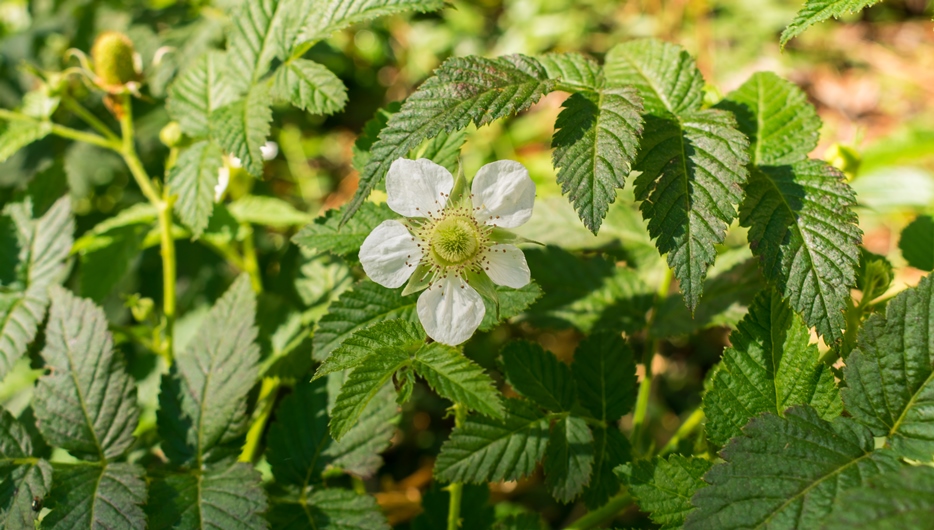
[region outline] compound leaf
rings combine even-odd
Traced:
[[[226,79],[226,64],[227,56],[219,50],[209,50],[189,63],[175,79],[169,88],[166,104],[166,110],[173,119],[178,122],[183,132],[193,138],[202,138],[207,136],[211,129],[211,115],[215,111],[237,98]]]
[[[507,344],[502,351],[503,364],[507,380],[516,392],[548,410],[557,412],[570,411],[576,401],[576,389],[570,368],[556,358],[554,354],[543,349],[538,344],[525,341],[514,341]]]
[[[45,498],[52,484],[52,469],[49,463],[43,459],[34,458],[34,448],[29,431],[5,409],[0,411],[0,478],[0,507],[0,528],[32,528],[38,515],[31,507],[34,497]]]
[[[680,46],[651,39],[643,39],[627,42],[613,47],[607,54],[604,66],[604,74],[609,85],[616,86],[631,86],[637,89],[642,98],[645,111],[650,114],[661,116],[667,114],[679,115],[699,109],[703,98],[704,80],[693,58]]]
[[[389,526],[374,498],[368,495],[361,495],[351,491],[335,488],[315,490],[303,498],[270,498],[271,507],[267,517],[273,528],[292,530],[390,530]]]
[[[217,467],[209,466],[205,469],[181,474],[171,474],[152,483],[147,509],[150,529],[159,530],[174,528],[242,530],[264,529],[268,527],[262,515],[267,509],[266,496],[261,486],[261,474],[245,463],[235,463],[231,465]]]
[[[411,364],[411,357],[395,350],[385,350],[378,355],[371,357],[352,371],[345,381],[331,411],[330,431],[335,440],[340,440],[355,424],[357,420],[369,404],[390,381],[397,371]]]
[[[782,48],[793,38],[799,35],[811,26],[832,17],[836,18],[849,13],[854,13],[875,4],[880,0],[807,0],[804,6],[796,15],[794,19],[782,32],[780,40]]]
[[[42,520],[42,527],[57,530],[68,530],[78,528],[145,528],[146,520],[142,506],[146,501],[146,483],[143,478],[144,470],[139,466],[122,463],[96,464],[55,464],[54,469],[54,485],[50,494],[49,506],[53,510]]]
[[[379,454],[389,447],[400,417],[394,387],[388,384],[382,387],[362,412],[357,421],[339,441],[333,441],[323,454],[329,458],[332,466],[362,477],[371,477],[382,467],[383,461]],[[341,387],[346,379],[344,371],[329,375],[328,380],[329,405],[332,409]]]
[[[342,342],[341,346],[334,350],[319,367],[314,375],[314,379],[339,371],[354,368],[363,362],[372,355],[380,355],[390,350],[403,356],[409,356],[413,354],[424,344],[426,335],[420,326],[405,320],[395,319],[381,322],[355,332]]]
[[[577,386],[579,402],[597,418],[609,424],[617,421],[632,408],[635,400],[635,393],[636,380],[634,354],[626,342],[618,333],[600,332],[589,337],[580,343],[575,353],[572,370]]]
[[[558,421],[552,429],[543,462],[546,486],[550,489],[552,496],[563,503],[568,503],[578,496],[590,482],[594,461],[594,437],[584,420],[574,416],[569,416]]]
[[[292,393],[283,399],[276,411],[276,420],[269,427],[266,455],[277,484],[298,486],[302,488],[319,481],[327,461],[321,454],[329,445],[331,440],[328,433],[327,390],[325,381],[306,382],[301,380],[294,388]]]
[[[709,470],[712,464],[709,460],[693,457],[687,457],[675,454],[665,459],[656,457],[652,460],[636,460],[631,465],[617,468],[616,473],[627,485],[629,490],[636,499],[641,510],[649,514],[652,521],[661,526],[662,530],[675,530],[683,528],[687,515],[693,508],[690,500],[697,490],[707,485],[703,480],[704,474]]]
[[[301,36],[301,41],[314,41],[326,38],[332,33],[344,27],[374,18],[408,11],[427,12],[439,10],[445,6],[445,2],[441,0],[327,0],[326,4],[319,9],[315,9],[313,14],[306,20],[303,32]]]
[[[364,202],[355,216],[342,226],[340,224],[341,210],[334,209],[329,211],[300,230],[293,238],[294,242],[309,250],[314,250],[318,252],[329,252],[341,256],[356,256],[364,240],[381,222],[399,217],[384,203],[378,205],[370,202]]]
[[[272,89],[273,97],[280,101],[285,101],[312,114],[333,114],[341,110],[347,102],[347,90],[343,82],[333,73],[323,65],[306,59],[296,59],[290,62],[282,64],[276,71]]]
[[[466,357],[458,350],[439,343],[433,343],[422,348],[415,354],[413,367],[418,375],[425,379],[431,388],[441,396],[450,400],[454,403],[463,405],[482,414],[495,418],[503,418],[503,407],[493,380],[481,367]]]
[[[847,530],[861,528],[879,530],[900,530],[910,528],[924,528],[931,525],[931,515],[934,511],[934,468],[924,465],[907,466],[896,472],[891,472],[871,477],[865,485],[849,489],[839,496],[823,528],[827,530]]]
[[[223,152],[212,140],[202,140],[184,149],[169,172],[167,184],[172,193],[178,196],[173,208],[179,218],[191,231],[194,237],[199,237],[207,227],[214,206],[215,190],[218,184],[219,170],[223,164]]]
[[[597,427],[593,429],[594,447],[594,458],[593,473],[590,481],[583,493],[583,499],[587,507],[592,510],[604,505],[611,497],[620,491],[620,481],[613,471],[618,467],[630,461],[631,455],[631,446],[614,421],[605,428]]]
[[[263,169],[263,159],[260,147],[264,145],[269,134],[272,115],[270,106],[272,102],[268,86],[260,84],[252,87],[244,97],[217,109],[211,116],[212,126],[211,135],[225,151],[240,159],[244,169],[253,176],[261,176]]]
[[[290,12],[290,7],[301,2],[285,0],[246,0],[240,4],[239,8],[231,17],[232,23],[228,37],[228,79],[231,86],[239,95],[251,90],[267,72],[271,62],[280,52],[281,41],[276,41],[284,31],[290,17],[296,15]]]

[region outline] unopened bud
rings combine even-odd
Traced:
[[[183,135],[179,122],[171,121],[160,130],[159,137],[162,143],[168,147],[177,147],[183,139]]]
[[[135,52],[132,41],[124,34],[112,31],[107,31],[98,35],[92,48],[91,53],[95,74],[98,78],[98,83],[108,87],[122,86],[138,79],[135,63]]]

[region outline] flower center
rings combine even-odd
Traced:
[[[430,238],[431,248],[437,256],[450,265],[456,265],[464,262],[474,257],[479,249],[479,234],[474,222],[464,217],[452,216],[444,219],[436,224]]]

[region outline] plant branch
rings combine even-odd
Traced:
[[[663,456],[675,450],[680,442],[688,436],[702,423],[705,418],[704,410],[699,406],[683,421],[677,430],[659,452],[659,456]]]
[[[633,500],[628,491],[622,491],[612,498],[604,505],[597,509],[586,514],[566,528],[564,530],[588,530],[603,525],[612,520],[623,510],[631,505]]]
[[[455,482],[447,486],[450,496],[447,524],[447,530],[458,530],[461,526],[461,519],[460,515],[463,492],[463,483]],[[462,404],[454,404],[455,423],[455,427],[458,428],[462,426],[466,420],[467,408]]]
[[[262,382],[260,392],[258,399],[257,412],[255,418],[248,431],[245,443],[239,458],[240,462],[252,463],[259,456],[258,451],[261,438],[273,409],[281,382],[278,377],[265,377]]]
[[[121,142],[119,138],[110,127],[105,124],[76,100],[69,96],[62,98],[66,107],[73,112],[86,123],[98,131],[106,138],[111,141],[116,143]]]
[[[51,124],[51,133],[58,136],[99,146],[107,149],[111,149],[119,152],[120,150],[118,141],[109,140],[99,135],[83,131],[52,123]],[[42,120],[37,118],[13,111],[5,109],[0,109],[0,120],[13,121],[22,121],[36,123],[50,123],[46,120]]]

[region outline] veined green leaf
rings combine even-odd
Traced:
[[[683,528],[688,513],[692,510],[691,499],[697,490],[706,486],[703,477],[713,464],[708,460],[694,457],[687,457],[675,454],[665,459],[657,457],[651,461],[642,460],[634,461],[631,465],[617,468],[616,472],[627,485],[629,490],[636,499],[641,510],[649,514],[652,521],[661,526],[662,530],[675,530]]]
[[[880,0],[807,0],[804,6],[797,14],[792,22],[782,32],[780,41],[783,48],[788,41],[804,32],[808,28],[814,24],[824,21],[831,17],[838,18],[845,14],[854,13],[873,5]]]
[[[355,368],[369,357],[373,355],[380,355],[388,351],[392,351],[404,356],[411,356],[424,345],[426,336],[421,326],[405,320],[395,319],[380,322],[355,332],[342,342],[341,346],[334,350],[319,367],[314,375],[314,379],[339,371]]]
[[[285,101],[312,114],[333,114],[343,109],[347,102],[347,90],[343,82],[333,73],[323,65],[306,59],[295,59],[278,67],[276,71],[272,89],[273,97],[280,101]]]
[[[276,411],[276,421],[270,425],[267,440],[267,450],[266,454],[277,484],[298,486],[302,488],[321,480],[321,473],[328,462],[321,453],[330,445],[331,440],[328,433],[327,390],[325,381],[306,382],[301,380],[294,388],[292,393],[283,399]]]
[[[441,0],[327,0],[325,4],[308,15],[299,41],[316,41],[326,38],[332,33],[344,27],[374,18],[407,11],[426,12],[440,10],[445,6],[445,2]]]
[[[485,312],[478,330],[482,332],[490,331],[503,322],[523,314],[534,302],[542,296],[542,288],[533,280],[519,290],[503,286],[495,286],[497,298],[496,302],[484,297],[483,301],[485,308]]]
[[[239,530],[266,529],[267,525],[262,515],[267,509],[266,495],[261,486],[261,475],[245,463],[235,463],[231,465],[208,466],[205,470],[196,470],[180,474],[171,474],[153,482],[147,506],[149,529],[156,530],[180,528],[204,530],[212,529]]]
[[[254,322],[256,302],[248,277],[244,274],[239,277],[208,313],[202,322],[199,331],[184,350],[176,353],[176,361],[169,375],[163,376],[163,387],[160,395],[159,430],[163,438],[163,450],[173,463],[182,464],[193,463],[197,466],[226,457],[239,450],[241,438],[246,428],[246,396],[256,381],[259,349],[255,343],[257,332]]]
[[[143,478],[144,470],[139,466],[122,463],[95,464],[54,464],[54,482],[48,505],[52,510],[42,521],[42,527],[57,530],[83,528],[145,528],[146,520],[142,506],[146,501],[146,483]]]
[[[112,292],[114,288],[127,274],[136,258],[142,250],[142,243],[152,227],[147,224],[129,224],[95,236],[94,247],[86,249],[80,254],[81,268],[80,294],[99,303]]]
[[[620,481],[613,470],[631,460],[631,446],[614,422],[605,428],[595,427],[593,431],[594,445],[594,458],[593,471],[590,482],[584,490],[582,497],[587,507],[592,510],[604,505],[610,498],[618,493],[620,489]]]
[[[569,416],[560,420],[553,426],[544,459],[545,482],[553,497],[563,503],[568,503],[577,497],[590,482],[594,460],[594,438],[589,428],[584,420],[573,416]]]
[[[331,411],[330,431],[335,440],[340,440],[354,425],[369,403],[392,378],[397,371],[412,364],[411,357],[392,350],[385,350],[380,355],[372,357],[352,371],[345,381]]]
[[[493,523],[495,515],[493,507],[490,503],[490,496],[489,487],[485,484],[481,485],[465,484],[462,489],[461,510],[461,528],[468,529],[488,530]],[[422,513],[412,521],[411,530],[435,530],[446,527],[450,505],[450,494],[447,488],[434,481],[431,487],[422,497]]]
[[[270,509],[267,517],[273,528],[284,530],[390,530],[389,526],[374,498],[368,495],[361,495],[352,491],[335,488],[313,490],[307,497],[297,498],[270,498]]]
[[[46,497],[52,482],[52,468],[46,460],[34,457],[34,447],[27,428],[19,422],[7,410],[0,410],[0,478],[0,525],[4,528],[32,528],[39,514],[30,508],[34,497],[41,499]]]
[[[934,220],[931,216],[923,215],[916,218],[902,230],[898,244],[903,256],[909,265],[924,271],[934,271]]]
[[[707,419],[706,430],[709,439],[718,445],[724,445],[729,439],[740,435],[742,427],[760,413],[767,412],[780,415],[792,405],[810,404],[822,419],[831,420],[842,413],[842,406],[830,367],[820,362],[816,345],[809,344],[810,334],[805,324],[777,294],[768,289],[756,297],[747,315],[730,336],[731,347],[726,350],[711,380],[711,387],[704,396],[704,411]]]
[[[507,380],[516,392],[548,410],[557,412],[570,411],[576,402],[576,389],[570,368],[555,357],[551,352],[547,352],[535,343],[524,341],[512,341],[505,346],[501,354]]]
[[[446,60],[422,86],[407,99],[398,113],[392,115],[369,152],[369,159],[360,176],[360,185],[353,199],[344,212],[341,222],[346,222],[353,216],[370,193],[386,174],[391,163],[406,154],[426,139],[432,138],[444,131],[451,132],[462,129],[471,123],[481,126],[500,118],[525,110],[553,88],[555,82],[547,78],[546,70],[534,59],[519,54],[495,59],[488,59],[474,56],[453,58]]]
[[[212,140],[202,140],[182,150],[175,164],[169,172],[167,185],[172,193],[178,196],[173,208],[180,220],[190,228],[194,237],[199,237],[207,227],[213,209],[215,194],[219,176],[219,170],[223,164],[223,152]]]
[[[300,230],[291,240],[309,250],[315,250],[319,252],[329,252],[341,256],[356,256],[362,243],[375,227],[385,220],[399,217],[384,203],[378,205],[370,202],[364,202],[354,217],[341,227],[340,222],[341,210],[334,209],[330,210]]]
[[[289,8],[303,4],[303,2],[284,0],[244,0],[231,17],[232,24],[228,36],[228,81],[237,94],[244,94],[251,90],[268,71],[271,61],[280,53],[281,41],[276,42],[286,30],[289,18],[301,16]]]
[[[417,374],[426,380],[430,387],[441,396],[450,400],[454,403],[464,405],[469,409],[494,418],[503,418],[503,407],[493,381],[483,369],[456,349],[439,343],[433,343],[422,348],[415,354],[413,367]]]
[[[691,501],[697,509],[688,514],[685,527],[695,529],[820,528],[831,509],[833,500],[844,490],[864,484],[871,476],[898,469],[900,465],[895,453],[887,450],[873,451],[874,441],[870,431],[849,418],[839,417],[831,423],[820,418],[816,411],[805,405],[789,409],[783,418],[769,413],[756,417],[745,427],[743,436],[733,439],[720,453],[725,462],[713,466],[703,479],[710,485],[699,489]]]
[[[636,155],[642,130],[641,101],[635,90],[629,87],[617,88],[600,86],[596,90],[573,93],[565,102],[555,124],[556,131],[552,142],[554,167],[560,168],[557,179],[563,194],[569,195],[583,223],[596,235],[611,204],[615,201],[617,190],[622,188]]]
[[[679,115],[699,110],[703,97],[704,80],[693,59],[684,49],[677,45],[650,39],[640,39],[620,44],[612,48],[607,54],[604,66],[604,73],[607,83],[612,86],[634,86],[642,98],[645,112],[658,116],[669,114]]]
[[[389,447],[400,417],[399,408],[396,402],[396,394],[392,385],[384,385],[364,409],[357,421],[339,441],[333,441],[323,454],[330,460],[331,465],[348,473],[363,477],[372,477],[382,466],[383,462],[380,453]],[[333,408],[345,379],[344,372],[332,373],[328,378],[329,407]]]
[[[48,121],[11,121],[6,127],[0,135],[0,162],[4,162],[21,149],[36,141],[40,140],[52,132],[52,123]]]
[[[427,158],[444,167],[453,174],[457,173],[460,160],[460,152],[467,139],[467,132],[464,128],[453,132],[441,132],[436,136],[426,141],[418,148],[409,154],[409,158],[417,159],[420,158]]]
[[[233,217],[239,222],[279,228],[285,228],[303,225],[311,220],[311,216],[297,209],[289,203],[279,198],[267,196],[245,195],[228,205],[228,209]]]
[[[849,355],[844,372],[846,386],[842,391],[846,409],[856,420],[865,425],[877,436],[884,436],[898,453],[927,462],[934,453],[934,420],[930,413],[934,398],[934,355],[929,338],[934,325],[934,318],[929,311],[934,298],[934,280],[926,276],[918,286],[902,292],[888,302],[884,316],[878,313],[871,315],[860,331],[858,347]]]
[[[166,103],[166,109],[172,118],[178,122],[183,132],[192,138],[204,138],[210,133],[212,112],[235,100],[236,96],[226,79],[227,55],[218,50],[209,50],[187,65],[168,88],[168,97]]]
[[[603,85],[603,81],[600,67],[594,60],[579,53],[548,53],[537,58],[545,70],[548,77],[566,85],[576,85],[585,89],[594,89],[599,88]]]
[[[634,404],[636,379],[634,354],[624,339],[617,333],[602,332],[593,335],[580,343],[575,353],[572,370],[576,382],[580,403],[597,418],[609,424],[614,423],[630,410]]]
[[[224,150],[239,158],[244,169],[254,176],[262,176],[263,160],[260,147],[264,145],[269,134],[272,115],[270,106],[272,102],[268,87],[262,84],[253,86],[243,98],[221,107],[212,113],[211,118],[212,126],[211,135]]]
[[[72,455],[104,462],[121,456],[133,442],[133,432],[137,425],[139,416],[136,401],[134,380],[126,373],[124,359],[114,352],[104,311],[88,300],[77,298],[65,289],[56,286],[51,289],[52,301],[42,356],[51,372],[39,379],[34,405],[40,431],[50,444],[67,449]]]
[[[930,526],[932,513],[934,513],[934,468],[924,465],[902,467],[900,471],[887,473],[870,478],[866,485],[846,490],[838,498],[831,513],[827,518],[824,528],[828,530],[850,530],[856,528],[880,530],[900,530]]]
[[[447,482],[483,483],[488,481],[515,480],[530,475],[544,455],[548,438],[549,422],[546,416],[533,406],[517,399],[505,399],[506,414],[502,421],[479,415],[470,415],[461,427],[456,427],[447,441],[443,445],[435,465],[434,474],[437,479]]]

